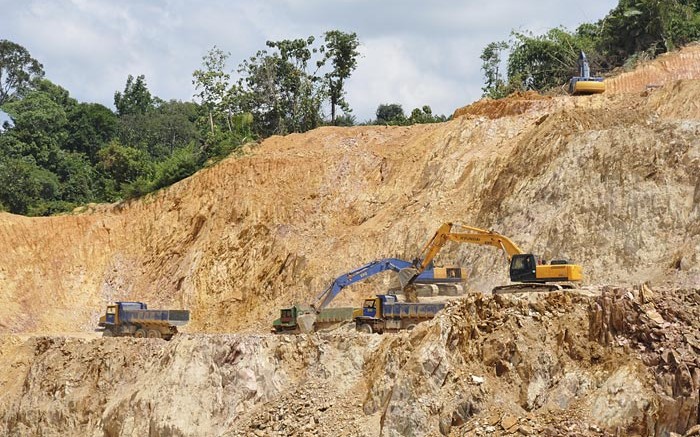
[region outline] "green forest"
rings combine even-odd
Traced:
[[[357,66],[359,40],[355,33],[328,31],[320,38],[268,41],[266,47],[240,63],[236,70],[238,79],[234,81],[227,65],[229,54],[215,46],[202,57],[202,67],[191,74],[196,93],[192,102],[163,99],[150,93],[145,75],[128,76],[123,89],[114,93],[114,110],[97,103],[77,102],[67,90],[45,78],[43,65],[18,43],[0,39],[0,109],[11,118],[0,128],[0,210],[31,216],[38,216],[69,212],[81,205],[130,199],[165,187],[239,150],[245,144],[276,135],[307,131],[323,125],[355,125],[356,121],[345,99],[345,83]],[[433,115],[429,106],[415,109],[406,116],[400,104],[380,104],[377,110],[377,119],[366,123],[393,124],[431,123],[446,120],[444,116]],[[329,114],[325,115],[322,108],[329,108]]]
[[[700,0],[620,0],[617,6],[603,18],[594,23],[583,23],[573,32],[558,26],[541,35],[512,31],[509,41],[493,41],[483,49],[481,57],[485,83],[483,96],[498,99],[517,91],[533,90],[541,92],[557,90],[578,72],[577,59],[581,50],[586,53],[592,72],[599,74],[609,73],[618,69],[632,69],[638,62],[652,59],[659,55],[700,39]]]
[[[232,154],[239,153],[243,145],[274,135],[303,132],[325,125],[347,126],[359,124],[345,98],[347,81],[359,63],[358,35],[334,30],[317,37],[265,42],[265,47],[238,64],[234,71],[228,67],[230,54],[215,46],[202,56],[202,67],[191,73],[195,94],[192,101],[167,100],[151,94],[145,75],[128,75],[123,88],[114,92],[114,110],[99,103],[78,102],[69,91],[46,78],[42,64],[17,42],[0,39],[0,109],[11,118],[0,127],[0,210],[36,217],[69,212],[81,205],[130,199],[166,187]],[[510,40],[488,43],[481,56],[485,78],[484,95],[496,99],[517,91],[529,89],[544,91],[561,86],[575,73],[579,50],[587,52],[593,71],[603,73],[629,66],[698,39],[700,32],[700,0],[620,0],[618,6],[596,23],[583,23],[574,32],[558,27],[542,35],[512,32]],[[379,103],[375,119],[360,124],[405,125],[446,121],[445,115],[434,115],[427,104],[406,114],[399,103]]]

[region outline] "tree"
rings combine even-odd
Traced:
[[[597,70],[597,56],[595,52],[595,41],[590,39],[584,34],[577,34],[569,32],[562,28],[553,28],[543,35],[536,36],[529,33],[512,32],[514,40],[511,44],[511,51],[508,61],[508,73],[509,85],[513,90],[522,89],[544,90],[567,83],[571,77],[578,74],[577,63],[578,57],[581,50],[587,53],[592,72]]]
[[[4,105],[5,103],[17,98],[29,90],[32,89],[36,82],[44,76],[43,66],[36,59],[32,58],[27,50],[20,45],[3,38],[0,42],[0,106]]]
[[[155,165],[155,175],[153,181],[153,189],[158,189],[168,186],[193,174],[201,167],[200,156],[199,152],[192,146],[188,146],[176,150],[168,159]]]
[[[32,212],[32,208],[36,206],[41,200],[56,200],[59,192],[59,184],[58,177],[51,172],[36,165],[31,158],[22,158],[8,158],[0,159],[0,203],[11,212],[17,214],[26,214]]]
[[[114,102],[117,112],[121,116],[127,115],[144,114],[153,108],[153,98],[146,84],[144,75],[139,75],[134,82],[133,75],[128,75],[126,85],[123,93],[117,91],[114,95]]]
[[[146,151],[153,159],[162,159],[168,157],[176,148],[183,147],[193,141],[199,141],[200,136],[197,126],[197,122],[199,118],[199,108],[195,103],[189,102],[170,101],[166,102],[157,99],[157,103],[153,109],[144,114],[133,114],[119,117],[117,129],[117,137],[120,143]]]
[[[200,136],[196,125],[199,109],[197,104],[192,102],[183,102],[175,100],[160,103],[152,114],[148,128],[151,133],[151,140],[148,149],[152,157],[157,158],[162,158],[170,156],[178,149],[185,147],[194,142],[199,142]]]
[[[59,151],[66,138],[65,126],[67,122],[65,110],[51,98],[50,94],[40,91],[31,91],[24,98],[4,104],[3,108],[12,119],[14,126],[4,134],[15,139],[14,145],[22,147],[17,152],[23,156],[31,156],[39,166],[52,170],[57,163]]]
[[[393,103],[395,104],[380,104],[376,111],[376,124],[404,124],[406,118],[402,106],[399,104]]]
[[[344,98],[345,94],[344,83],[345,81],[357,67],[357,58],[359,55],[358,49],[359,43],[356,33],[345,33],[337,30],[325,32],[325,60],[330,60],[333,67],[331,71],[325,74],[331,106],[331,123],[335,124],[336,116],[336,106],[340,106],[345,113],[350,112],[350,108]]]
[[[68,152],[62,151],[59,156],[55,171],[60,183],[60,200],[71,204],[80,203],[85,203],[95,200],[94,189],[96,182],[96,173],[91,164],[82,153]]]
[[[108,108],[98,103],[79,103],[67,113],[67,137],[64,148],[69,151],[83,153],[89,160],[92,164],[96,164],[98,160],[97,155],[100,149],[104,147],[109,141],[113,139],[117,132],[118,120],[117,116]]]
[[[508,60],[507,82],[504,87],[498,68],[502,43],[490,43],[484,50],[481,57],[486,78],[485,95],[497,98],[519,89],[545,90],[568,82],[569,78],[578,74],[577,59],[580,50],[586,53],[592,72],[600,73],[642,59],[647,59],[684,44],[700,39],[700,2],[696,0],[619,0],[618,5],[607,16],[595,23],[583,23],[573,33],[561,28],[555,28],[542,35],[534,35],[530,33],[512,32],[510,44],[511,51]]]
[[[267,46],[275,50],[270,53],[265,50],[258,51],[255,56],[243,61],[237,70],[242,76],[232,91],[231,99],[236,105],[238,111],[251,113],[254,118],[254,131],[264,136],[294,132],[303,132],[319,126],[322,121],[321,104],[326,97],[320,79],[312,72],[308,71],[309,62],[313,54],[319,50],[312,48],[315,39],[311,36],[305,39],[274,41],[267,41]]]
[[[481,68],[484,73],[486,82],[483,88],[483,97],[489,97],[495,99],[505,97],[507,93],[506,83],[503,78],[500,68],[502,62],[501,55],[502,51],[508,48],[507,42],[503,41],[489,43],[484,49],[480,57],[482,64]]]
[[[694,1],[670,0],[663,1],[653,0],[620,0],[619,4],[602,20],[598,24],[600,28],[599,48],[605,55],[610,66],[622,65],[628,58],[640,53],[646,53],[652,57],[686,43],[700,38],[700,6]]]
[[[113,141],[106,147],[99,152],[99,162],[98,167],[106,176],[120,184],[124,184],[135,181],[138,177],[150,175],[152,170],[151,164],[148,156],[144,151],[131,147],[121,145],[117,141]]]
[[[442,122],[446,121],[446,117],[443,115],[433,115],[431,107],[425,104],[422,108],[414,108],[410,116],[407,120],[408,124],[420,124]]]
[[[200,98],[202,107],[206,109],[211,134],[214,134],[215,116],[226,112],[230,115],[230,108],[224,109],[229,88],[230,75],[224,71],[226,66],[226,62],[230,54],[214,46],[203,58],[203,65],[204,69],[198,69],[193,73],[195,89],[200,91],[196,96]],[[230,131],[231,128],[228,117],[224,116]]]

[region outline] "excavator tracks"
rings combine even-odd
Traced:
[[[499,286],[492,289],[492,294],[507,294],[527,292],[551,292],[577,288],[574,284],[568,283],[521,283],[509,285]]]

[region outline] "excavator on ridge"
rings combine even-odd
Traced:
[[[509,263],[510,279],[514,284],[496,287],[491,291],[496,294],[501,293],[527,291],[552,291],[575,288],[574,282],[580,282],[582,278],[582,267],[576,264],[572,264],[565,260],[552,260],[549,264],[530,253],[525,253],[510,239],[496,232],[463,225],[454,225],[450,223],[444,223],[422,249],[420,257],[415,261],[413,266],[399,271],[399,277],[407,300],[415,302],[417,300],[413,283],[418,276],[432,261],[448,241],[492,246],[503,250]]]
[[[590,67],[586,56],[584,52],[580,51],[578,62],[579,68],[579,76],[572,77],[569,83],[569,93],[572,95],[583,95],[603,93],[606,87],[602,77],[590,76]]]

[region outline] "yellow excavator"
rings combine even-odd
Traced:
[[[516,284],[495,287],[492,293],[501,293],[525,291],[554,291],[569,288],[576,288],[574,283],[582,281],[582,267],[564,260],[552,260],[549,264],[532,254],[525,253],[512,241],[507,237],[495,232],[468,226],[446,223],[441,225],[434,235],[423,248],[420,256],[414,263],[414,267],[404,269],[399,272],[399,276],[407,301],[414,301],[415,297],[412,284],[416,277],[427,267],[448,241],[492,246],[503,250],[510,265],[510,280]]]
[[[572,95],[586,95],[603,93],[605,90],[605,85],[603,77],[593,76],[590,75],[590,67],[586,56],[584,52],[580,51],[578,62],[579,68],[579,76],[572,77],[569,83],[569,93]]]

